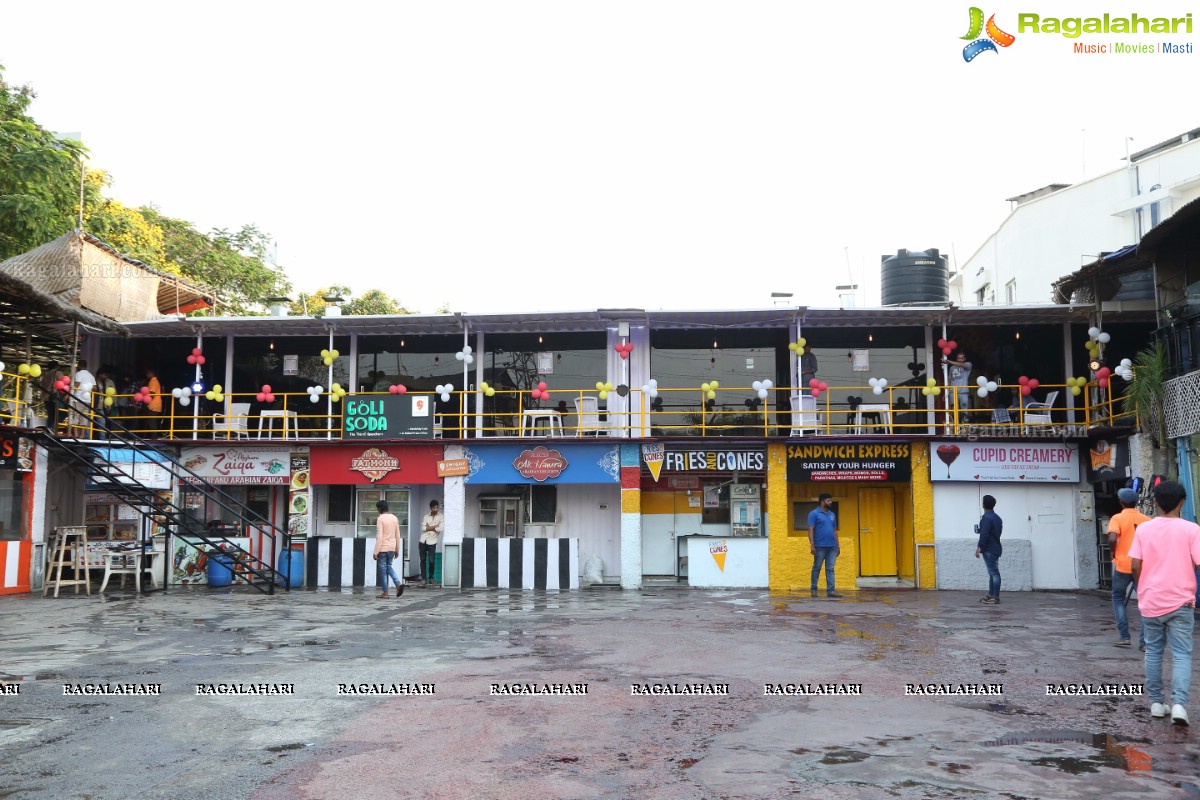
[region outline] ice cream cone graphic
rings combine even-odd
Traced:
[[[719,540],[710,544],[710,553],[721,572],[723,573],[728,549],[726,540]]]

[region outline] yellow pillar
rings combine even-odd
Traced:
[[[912,505],[914,538],[917,548],[919,568],[917,586],[923,589],[936,589],[936,574],[935,549],[929,545],[934,544],[933,503],[933,494],[930,476],[930,445],[926,442],[913,442],[911,455],[912,463]]]

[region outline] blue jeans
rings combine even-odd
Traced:
[[[1112,602],[1114,615],[1118,630],[1119,638],[1123,640],[1130,640],[1127,610],[1128,597],[1130,588],[1136,588],[1136,584],[1131,573],[1124,573],[1114,570],[1112,578]],[[1145,645],[1145,633],[1144,628],[1139,631],[1139,645]]]
[[[827,547],[815,547],[814,562],[811,573],[811,589],[816,592],[822,563],[824,563],[826,579],[826,586],[827,592],[835,592],[835,577],[834,572],[838,549],[837,545]]]
[[[387,593],[388,589],[388,576],[390,575],[392,580],[398,588],[402,585],[402,580],[398,576],[393,566],[393,561],[395,557],[395,553],[389,551],[379,553],[376,560],[377,568],[377,584],[381,593]]]
[[[1190,687],[1194,620],[1193,607],[1183,606],[1175,611],[1159,617],[1142,617],[1146,643],[1145,659],[1146,691],[1152,703],[1164,701],[1164,689],[1162,671],[1162,658],[1165,645],[1169,644],[1173,661],[1171,703],[1187,706]]]
[[[988,596],[998,599],[1001,585],[1001,577],[998,564],[1001,555],[984,552],[981,554],[988,572],[989,583],[988,588]]]

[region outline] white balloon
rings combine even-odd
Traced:
[[[986,387],[988,392],[993,392],[997,391],[998,387],[997,383],[993,381],[987,381]]]
[[[190,397],[180,397],[179,402],[181,406],[186,406],[190,405]]]
[[[878,395],[882,395],[884,390],[884,386],[876,385],[872,390],[874,394]]]
[[[986,386],[981,386],[977,391],[977,395],[981,398],[985,398],[988,393]]]
[[[177,399],[182,398],[182,390],[179,388],[174,388],[172,391],[172,395]]]
[[[977,385],[981,387],[985,387],[988,381],[986,377],[981,375],[982,376],[978,376],[976,381]]]
[[[440,396],[443,402],[449,402],[450,398],[451,397],[449,393],[444,392]]]
[[[757,394],[758,398],[761,400],[766,400],[769,395],[768,391],[765,389],[760,389]]]
[[[184,399],[191,397],[194,391],[189,387],[184,387],[180,390]]]
[[[1127,368],[1132,368],[1132,362],[1129,358],[1125,358],[1120,361],[1119,366]]]
[[[881,388],[885,388],[888,384],[888,380],[885,378],[880,378],[879,380],[879,384]]]
[[[1095,340],[1101,332],[1099,328],[1093,326],[1088,329],[1089,338]]]
[[[463,361],[466,355],[462,352],[456,352],[455,355],[456,360]]]
[[[756,392],[760,392],[763,388],[761,381],[754,381],[752,384],[752,389]]]
[[[1105,344],[1109,343],[1111,338],[1109,334],[1103,332],[1098,335],[1097,339],[1101,344]]]

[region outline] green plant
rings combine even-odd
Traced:
[[[1156,342],[1137,354],[1134,359],[1134,378],[1122,403],[1123,413],[1137,415],[1141,430],[1150,434],[1156,447],[1163,447],[1167,441],[1164,407],[1164,386],[1168,367],[1166,351],[1161,342]]]

